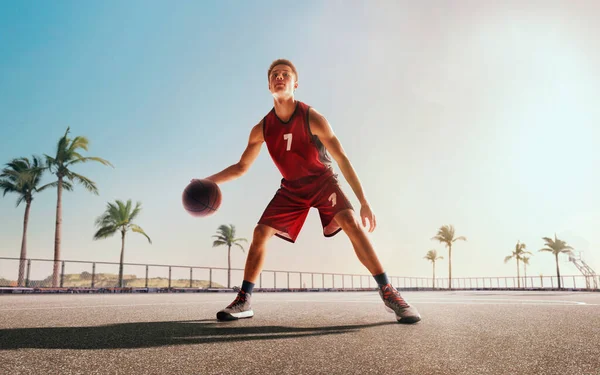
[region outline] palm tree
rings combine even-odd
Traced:
[[[57,175],[57,202],[54,251],[53,288],[58,285],[62,221],[62,190],[72,191],[73,187],[70,182],[77,182],[81,184],[89,191],[98,195],[98,190],[94,182],[86,177],[73,172],[69,168],[77,164],[92,161],[100,162],[101,164],[113,166],[107,161],[98,157],[84,157],[77,151],[80,149],[87,151],[89,142],[87,138],[79,136],[72,139],[67,137],[70,129],[68,127],[64,135],[59,140],[57,146],[55,158],[45,155],[47,162],[47,166],[51,173]]]
[[[231,272],[231,257],[230,252],[233,245],[239,246],[244,253],[246,252],[240,242],[247,242],[247,239],[243,238],[236,238],[235,227],[232,223],[229,226],[225,225],[221,225],[217,230],[217,235],[211,236],[217,239],[213,243],[213,247],[225,245],[228,247],[228,282],[227,287],[230,288]]]
[[[527,278],[526,269],[529,264],[530,257],[524,257],[520,260],[522,260],[524,269],[524,277],[525,287],[527,287],[527,283],[526,276]]]
[[[434,249],[428,251],[426,256],[423,258],[432,262],[433,270],[433,287],[435,290],[435,262],[439,259],[443,259],[442,255],[438,257],[437,253],[438,252]]]
[[[541,252],[548,252],[552,253],[555,257],[556,264],[556,268],[558,280],[558,288],[561,289],[561,283],[559,265],[558,259],[558,255],[562,253],[572,255],[572,250],[575,250],[571,246],[567,245],[565,241],[558,239],[555,234],[554,240],[548,237],[544,237],[542,238],[545,242],[546,247],[539,250]]]
[[[531,252],[527,251],[525,251],[526,245],[525,243],[520,243],[520,241],[518,241],[515,247],[515,249],[510,256],[506,256],[504,260],[504,263],[508,263],[512,258],[515,258],[517,262],[517,276],[518,288],[520,288],[520,267],[519,262],[523,259],[523,255],[527,254],[531,254]]]
[[[106,210],[101,216],[97,218],[95,224],[99,229],[94,235],[93,240],[104,239],[113,236],[117,231],[121,231],[121,248],[119,272],[119,287],[123,287],[123,268],[125,245],[125,237],[128,230],[139,233],[145,236],[151,245],[151,240],[141,227],[132,222],[136,219],[141,210],[141,203],[137,202],[136,206],[132,211],[132,203],[129,199],[126,204],[119,200],[116,200],[116,204],[108,202]]]
[[[14,159],[7,164],[0,174],[0,187],[3,191],[3,197],[8,193],[15,193],[19,195],[16,204],[17,208],[22,202],[26,203],[24,218],[18,278],[17,286],[24,286],[25,262],[27,255],[27,231],[31,205],[34,194],[42,191],[49,187],[53,186],[57,183],[51,183],[40,187],[39,185],[43,174],[43,163],[41,158],[37,156],[33,156],[31,161],[25,157]]]
[[[452,250],[452,245],[455,241],[460,240],[467,241],[466,237],[462,236],[455,238],[455,228],[451,225],[443,225],[438,231],[437,235],[431,238],[433,240],[437,240],[441,243],[443,243],[448,247],[449,265],[449,287],[451,290],[452,286],[451,280],[452,278],[451,258]]]

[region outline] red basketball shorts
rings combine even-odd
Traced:
[[[280,187],[266,208],[257,224],[264,224],[277,230],[275,235],[290,242],[294,242],[299,234],[311,207],[318,209],[325,237],[332,237],[342,229],[333,218],[340,211],[353,208],[347,197],[341,189],[336,175],[330,172],[320,176],[304,178],[293,182],[283,180]]]

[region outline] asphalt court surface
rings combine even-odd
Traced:
[[[571,374],[600,375],[600,293],[537,291],[526,292],[472,291],[401,292],[407,301],[417,307],[424,320],[414,325],[397,324],[393,314],[386,312],[377,292],[342,292],[254,293],[253,299],[254,318],[230,322],[216,322],[216,312],[234,300],[235,293],[4,295],[0,295],[0,374],[514,374]]]

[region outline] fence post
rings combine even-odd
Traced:
[[[322,288],[325,288],[324,281],[324,273],[322,273]]]
[[[345,289],[345,279],[344,281],[345,277],[344,274],[341,275],[342,279],[342,289]]]
[[[287,273],[287,287],[288,291],[290,288],[290,284],[289,279],[290,281],[289,277],[290,275],[288,271]]]
[[[149,267],[150,266],[146,265],[145,276],[145,288],[148,288],[148,281]]]
[[[354,275],[351,275],[351,288],[354,289],[354,283],[353,278],[354,280]]]
[[[311,286],[314,290],[314,275],[311,271]]]
[[[573,288],[576,289],[576,283],[575,276],[572,276],[573,280]]]
[[[60,286],[62,289],[64,282],[64,273],[65,265],[65,261],[62,261],[61,273],[60,282]]]
[[[273,271],[274,283],[274,289],[276,289],[276,271]]]
[[[302,274],[303,273],[299,272],[300,286],[300,288],[303,288],[302,281]]]
[[[193,269],[194,268],[190,267],[190,288],[192,288],[193,284]]]
[[[332,288],[335,288],[335,283],[334,274],[331,274],[332,278]]]
[[[171,266],[169,266],[169,273],[168,286],[169,290],[171,287]]]
[[[209,268],[209,288],[212,288],[212,268]]]
[[[96,263],[94,262],[92,266],[92,273],[91,288],[94,288],[95,286],[95,277]]]
[[[259,276],[259,288],[262,288],[262,271]]]
[[[29,287],[30,279],[30,273],[31,259],[28,259],[27,265],[26,278],[25,283],[25,287]]]

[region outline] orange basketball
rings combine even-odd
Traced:
[[[197,180],[194,180],[187,185],[182,194],[182,202],[185,209],[188,213],[195,217],[205,217],[214,214],[220,206],[222,197],[220,189],[217,184],[212,181],[204,179]]]

